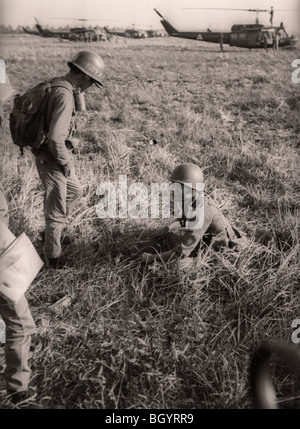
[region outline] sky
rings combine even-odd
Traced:
[[[35,16],[44,27],[50,26],[57,27],[65,25],[76,26],[82,25],[76,19],[80,18],[89,19],[86,25],[116,27],[144,29],[162,29],[159,16],[153,11],[154,7],[178,30],[205,30],[209,27],[213,31],[230,31],[231,24],[254,23],[256,18],[256,13],[246,11],[208,10],[186,9],[190,8],[223,8],[246,9],[269,9],[273,6],[275,10],[273,24],[278,26],[282,21],[289,33],[300,32],[300,0],[0,0],[0,24],[9,25],[15,28],[19,25],[33,27],[35,23]],[[259,20],[261,24],[269,25],[269,13],[259,13]]]

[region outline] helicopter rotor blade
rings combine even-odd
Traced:
[[[194,7],[196,8],[189,7],[185,7],[187,8],[181,8],[184,10],[219,10],[238,11],[259,12],[271,12],[271,9],[245,9],[227,8],[202,8]],[[299,11],[299,9],[291,9],[287,10],[281,9],[273,9],[273,12],[283,12],[290,11],[292,12]]]
[[[80,18],[72,18],[64,17],[66,18],[58,17],[52,17],[49,19],[54,19],[69,20],[86,21],[103,21],[108,22],[106,21],[115,22],[120,22],[116,20],[104,19],[96,19]]]
[[[154,8],[154,11],[163,19],[164,19],[161,13],[159,12]]]
[[[188,10],[220,10],[237,11],[242,11],[259,12],[270,12],[270,10],[262,9],[244,9],[226,8],[201,8],[195,7],[197,8],[183,8],[181,9]]]

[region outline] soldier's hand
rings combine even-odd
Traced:
[[[70,177],[71,171],[70,165],[68,164],[64,164],[66,165],[62,166],[63,173],[65,178],[66,178]]]

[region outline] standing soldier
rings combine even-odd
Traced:
[[[273,7],[271,7],[270,14],[270,21],[271,27],[273,24],[273,19],[274,11]]]
[[[220,35],[220,46],[221,52],[224,52],[223,45],[224,37],[222,32]]]
[[[70,69],[64,77],[57,78],[63,85],[53,87],[48,100],[45,115],[45,127],[47,131],[45,143],[40,147],[36,156],[36,162],[37,170],[45,191],[44,204],[44,211],[46,227],[45,232],[45,255],[50,266],[54,268],[60,268],[65,264],[61,258],[61,244],[62,234],[66,226],[68,216],[81,196],[82,188],[75,174],[72,153],[73,148],[72,143],[73,116],[80,103],[76,103],[76,98],[82,94],[77,95],[78,91],[82,93],[94,84],[99,88],[103,85],[100,80],[104,69],[104,63],[98,54],[87,51],[80,51],[68,65]]]
[[[31,337],[36,331],[36,327],[33,319],[25,296],[23,295],[17,304],[10,300],[5,296],[0,293],[0,314],[5,324],[5,335],[6,339],[5,346],[5,358],[6,366],[4,374],[6,389],[11,401],[16,404],[34,397],[35,393],[28,388],[31,374],[31,370],[28,364],[31,341]],[[0,238],[0,255],[4,252],[12,235],[8,229],[9,220],[8,207],[1,183],[0,184],[0,227],[1,231]],[[2,60],[0,66],[4,68],[4,74],[1,69],[0,94],[0,123],[2,128],[2,113],[3,103],[11,98],[14,94],[8,77],[5,71],[5,64]]]
[[[268,38],[267,33],[264,33],[263,36],[264,47],[267,52],[268,50]]]
[[[279,43],[279,35],[280,34],[276,33],[273,40],[273,50],[278,51]]]

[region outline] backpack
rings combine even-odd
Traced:
[[[43,82],[37,85],[23,94],[17,94],[14,99],[13,106],[9,119],[10,130],[13,142],[20,147],[21,154],[23,155],[23,148],[27,146],[31,147],[33,153],[37,151],[40,146],[44,143],[47,132],[45,125],[45,118],[46,108],[49,96],[53,87],[62,87],[70,90],[70,88],[65,81],[55,79],[52,81]]]

